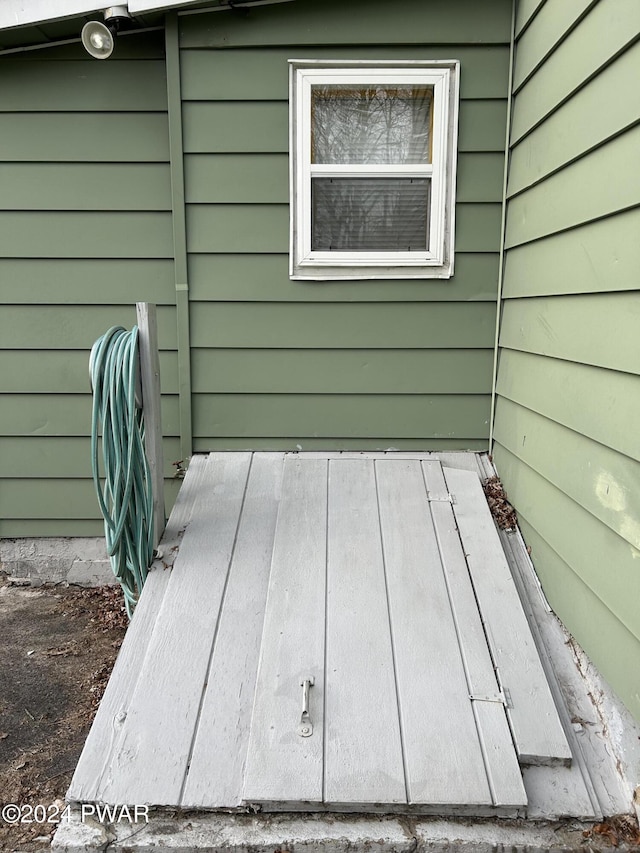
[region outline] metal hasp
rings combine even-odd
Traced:
[[[309,713],[309,690],[314,684],[314,679],[312,676],[299,683],[303,689],[302,712],[300,722],[297,729],[297,733],[302,737],[310,737],[313,733],[313,725]]]

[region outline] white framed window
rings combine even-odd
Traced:
[[[290,162],[291,220],[290,275],[292,279],[336,279],[449,278],[453,273],[454,247],[454,216],[459,74],[458,61],[354,62],[290,60]]]

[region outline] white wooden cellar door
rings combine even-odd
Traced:
[[[271,809],[412,810],[464,814],[517,814],[527,803],[519,765],[569,763],[571,756],[534,643],[476,473],[445,468],[437,461],[378,459],[318,459],[287,456],[275,536],[244,783],[243,801]]]

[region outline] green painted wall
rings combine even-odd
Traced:
[[[640,201],[638,164],[640,105],[636,74],[640,65],[640,4],[635,0],[522,0],[518,5],[503,306],[495,426],[495,460],[511,500],[517,507],[522,529],[547,596],[559,616],[635,715],[640,718],[640,512],[640,261]]]
[[[179,17],[179,29],[192,356],[194,449],[281,449],[486,448],[489,428],[491,375],[496,308],[511,12],[510,0],[492,0],[479,5],[473,0],[364,0],[298,0],[294,3],[253,8],[246,14],[213,13]],[[449,281],[291,282],[288,277],[289,218],[288,201],[288,58],[461,59],[461,91],[455,277]]]
[[[239,13],[226,12],[178,17],[179,63],[170,27],[166,62],[164,32],[119,39],[116,55],[104,63],[89,59],[78,44],[0,56],[0,394],[0,536],[93,535],[102,532],[89,467],[90,400],[87,365],[91,343],[112,324],[134,325],[136,300],[158,303],[167,478],[181,455],[180,430],[193,414],[194,450],[250,448],[483,448],[487,445],[497,290],[502,176],[508,81],[510,0],[489,0],[479,9],[475,0],[355,0],[298,0]],[[449,281],[291,283],[288,276],[288,59],[304,57],[457,58],[462,61],[455,277]],[[178,364],[176,349],[187,325],[176,315],[176,282],[183,297],[189,279],[191,352]],[[188,389],[185,365],[192,375],[192,413],[179,408],[178,391]],[[180,258],[180,213],[186,213],[187,277]],[[186,211],[180,206],[179,165],[184,167]],[[179,484],[169,479],[168,504]]]
[[[105,63],[90,59],[79,46],[51,48],[0,58],[0,433],[0,536],[97,535],[103,532],[89,468],[91,400],[88,377],[88,354],[93,341],[111,325],[133,326],[136,300],[158,302],[158,312],[168,475],[172,474],[171,462],[179,457],[177,402],[176,335],[163,33],[120,40],[117,56]],[[169,501],[176,484],[169,483]]]

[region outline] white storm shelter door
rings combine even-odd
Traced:
[[[538,763],[566,762],[570,755],[563,733],[547,723],[545,702],[550,702],[556,726],[560,727],[539,660],[522,660],[528,682],[512,692],[530,697],[530,678],[538,697],[519,722],[516,709],[507,711],[477,602],[481,596],[473,584],[441,463],[421,460],[321,459],[286,457],[281,502],[278,514],[245,777],[243,801],[266,808],[317,808],[347,810],[421,810],[438,813],[519,815],[526,804],[516,738],[530,738],[522,748]],[[501,548],[476,474],[454,471],[459,489],[477,483],[494,540]],[[514,588],[515,601],[502,596],[497,606],[519,607],[526,631],[526,620]],[[513,662],[516,670],[523,638],[517,637]],[[526,657],[534,646],[530,633],[524,640]]]

